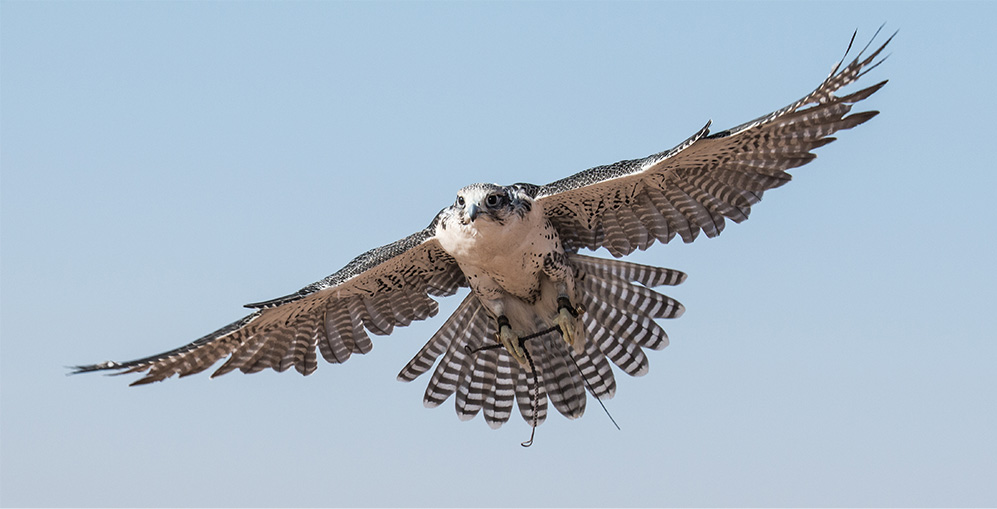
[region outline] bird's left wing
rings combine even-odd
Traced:
[[[879,114],[874,111],[850,114],[852,105],[868,97],[885,85],[885,81],[842,97],[833,94],[882,62],[874,62],[893,36],[864,59],[861,53],[843,69],[841,60],[818,88],[803,98],[777,111],[733,128],[711,135],[707,125],[675,148],[637,160],[628,160],[593,168],[532,190],[537,203],[542,205],[568,250],[607,248],[616,257],[649,247],[655,241],[668,242],[677,234],[686,242],[692,242],[702,230],[709,238],[718,235],[724,227],[725,218],[740,222],[747,218],[751,206],[760,200],[763,192],[788,182],[791,177],[785,170],[801,166],[816,157],[811,151],[836,139],[830,136],[837,131],[854,127]]]
[[[452,295],[467,282],[453,258],[443,251],[434,235],[436,220],[430,227],[393,243],[371,250],[356,258],[337,272],[290,295],[246,306],[257,310],[247,316],[180,348],[149,357],[126,362],[109,362],[76,367],[74,373],[104,370],[116,371],[120,374],[149,371],[132,386],[163,380],[176,374],[182,377],[203,371],[225,356],[230,358],[211,376],[216,376],[238,369],[248,374],[268,367],[281,372],[293,367],[306,376],[317,368],[316,348],[329,363],[342,363],[354,353],[366,353],[373,347],[365,330],[378,335],[387,335],[396,327],[433,316],[438,312],[437,302],[429,296]]]

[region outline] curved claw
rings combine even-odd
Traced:
[[[554,324],[558,326],[561,332],[562,337],[566,343],[574,349],[575,353],[581,353],[584,347],[582,337],[578,332],[577,328],[579,321],[576,314],[572,314],[569,308],[561,307],[558,314],[553,320]]]
[[[519,339],[519,336],[513,332],[510,326],[506,324],[501,324],[498,336],[499,341],[520,365],[527,366],[528,364],[525,353]]]

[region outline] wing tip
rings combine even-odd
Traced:
[[[877,109],[869,111],[857,113],[845,117],[841,120],[848,121],[848,129],[862,124],[881,114]]]
[[[90,372],[112,370],[117,369],[121,369],[124,367],[121,363],[113,361],[106,361],[96,364],[85,365],[65,366],[65,368],[71,370],[66,376],[69,376]]]
[[[150,384],[154,382],[162,381],[162,379],[158,379],[150,376],[146,376],[135,381],[129,384],[129,387],[133,387],[146,385]]]

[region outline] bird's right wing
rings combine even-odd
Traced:
[[[108,362],[76,367],[74,373],[109,370],[122,374],[149,371],[132,386],[163,380],[176,374],[182,377],[203,371],[225,356],[230,358],[211,376],[217,376],[236,369],[249,373],[269,368],[282,372],[292,366],[306,376],[317,368],[316,348],[329,363],[342,363],[354,353],[367,353],[373,347],[366,330],[381,336],[391,333],[394,327],[433,316],[438,312],[437,302],[429,296],[452,296],[460,286],[466,286],[466,280],[453,258],[443,251],[434,235],[436,220],[430,227],[393,243],[371,250],[356,258],[339,271],[290,295],[246,306],[257,310],[243,318],[182,347],[150,357],[124,362]]]

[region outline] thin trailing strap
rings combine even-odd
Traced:
[[[523,350],[529,364],[531,372],[533,390],[532,407],[532,412],[531,435],[528,441],[520,443],[524,447],[529,447],[533,444],[535,432],[537,426],[538,400],[538,378],[536,374],[535,366],[528,350],[525,348],[524,339],[520,339],[520,346]]]
[[[531,434],[529,440],[521,443],[522,447],[530,447],[534,440],[535,432],[537,425],[537,419],[539,392],[539,385],[535,365],[529,352],[525,347],[525,342],[556,331],[560,332],[561,330],[557,324],[551,327],[526,336],[520,337],[519,344],[526,356],[530,369],[532,393],[532,411]],[[469,345],[465,345],[465,350],[469,355],[473,355],[481,351],[499,348],[503,348],[503,344],[493,344],[472,349]]]
[[[525,347],[525,342],[556,331],[563,337],[563,332],[559,325],[554,326],[523,337],[519,338],[519,343],[525,354],[530,367],[532,391],[533,392],[532,403],[533,414],[531,434],[529,440],[521,443],[522,447],[529,447],[533,444],[537,422],[537,411],[539,395],[538,380],[534,363],[529,352]],[[583,382],[588,390],[600,405],[615,427],[619,430],[621,429],[602,401],[595,392],[584,375],[581,376]],[[471,348],[470,345],[465,345],[465,350],[468,355],[473,355],[481,351],[502,348],[503,344],[497,344],[481,346],[476,348]],[[570,352],[568,356],[580,374],[583,372]]]

